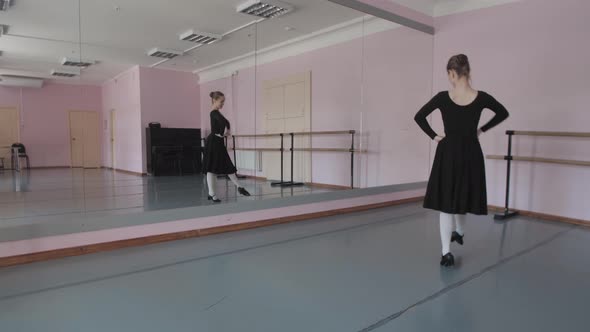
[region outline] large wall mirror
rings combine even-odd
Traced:
[[[249,1],[163,1],[18,0],[1,12],[0,103],[2,130],[0,152],[4,167],[0,175],[1,241],[10,241],[147,224],[176,218],[175,210],[207,211],[210,206],[218,206],[216,213],[223,213],[223,206],[234,203],[276,202],[295,198],[314,202],[314,195],[421,181],[425,179],[429,163],[429,146],[413,122],[413,114],[432,93],[432,35],[328,0]],[[236,177],[206,170],[227,169],[227,163],[235,167]],[[24,145],[23,150],[13,149],[15,142]]]

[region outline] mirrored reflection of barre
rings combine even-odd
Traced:
[[[236,159],[236,151],[265,151],[280,152],[281,166],[281,177],[280,181],[271,183],[274,186],[299,186],[304,183],[294,182],[294,152],[326,152],[349,153],[351,154],[351,170],[350,184],[351,188],[354,188],[354,153],[363,153],[364,151],[356,149],[355,150],[354,143],[355,130],[347,130],[343,131],[327,131],[305,132],[282,133],[270,134],[232,135],[233,142],[234,160]],[[326,136],[328,135],[351,135],[351,144],[349,148],[296,148],[294,140],[295,136]],[[236,148],[236,138],[269,138],[272,137],[280,137],[280,148]],[[288,150],[291,158],[290,181],[285,181],[283,171],[285,146],[284,141],[285,136],[290,136],[291,146]]]
[[[511,162],[515,161],[538,162],[564,165],[585,166],[590,166],[590,161],[545,158],[522,156],[512,156],[512,140],[513,136],[525,136],[548,137],[558,137],[581,138],[590,138],[590,132],[565,132],[543,131],[523,131],[509,130],[505,132],[508,137],[508,151],[506,156],[491,155],[487,156],[488,159],[497,160],[507,160],[505,207],[505,208],[502,214],[496,214],[494,218],[501,220],[507,219],[516,215],[517,211],[510,211],[509,207],[510,181]]]

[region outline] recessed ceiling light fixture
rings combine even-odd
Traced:
[[[254,16],[268,19],[278,17],[286,14],[295,8],[291,5],[280,1],[274,0],[249,0],[237,6],[237,11],[241,13]]]
[[[63,58],[61,64],[64,66],[69,66],[82,68],[86,68],[96,63],[95,61],[87,60],[79,60],[68,58]]]
[[[172,59],[183,54],[182,52],[173,50],[162,49],[158,48],[153,48],[155,49],[152,49],[147,53],[149,56],[167,59]]]
[[[190,30],[178,36],[180,40],[188,41],[200,44],[209,44],[213,43],[222,39],[222,36],[208,33],[201,32],[193,30]]]
[[[60,77],[64,77],[69,78],[75,77],[79,75],[79,73],[73,72],[64,71],[58,70],[52,70],[51,73],[52,76]]]

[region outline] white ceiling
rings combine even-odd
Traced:
[[[234,8],[244,0],[114,0],[108,1],[86,0],[17,0],[7,12],[0,12],[0,23],[9,27],[7,33],[0,37],[0,74],[22,75],[48,78],[52,69],[66,69],[59,64],[62,57],[99,61],[84,71],[79,78],[57,80],[73,83],[100,84],[134,65],[149,66],[161,60],[145,55],[150,48],[157,47],[184,51],[196,44],[179,40],[178,35],[190,29],[217,34],[222,34],[255,21],[257,19],[237,12]],[[326,0],[286,0],[296,7],[295,11],[285,16],[265,21],[228,35],[220,42],[198,48],[182,56],[157,66],[161,68],[191,72],[210,65],[254,51],[255,47],[263,48],[360,17],[362,13],[334,4]],[[288,26],[294,28],[291,32],[284,29]]]
[[[54,69],[69,69],[61,66],[59,61],[64,57],[99,61],[83,71],[81,77],[56,79],[62,82],[92,84],[99,84],[136,65],[149,66],[161,60],[145,55],[149,49],[156,47],[185,51],[196,44],[179,40],[178,35],[190,29],[217,34],[223,34],[252,22],[257,19],[236,12],[236,6],[246,0],[30,0],[13,0],[14,4],[7,12],[0,12],[0,24],[8,26],[6,34],[0,37],[0,75],[7,74],[50,78],[50,72]],[[195,49],[182,56],[157,66],[160,68],[191,72],[261,49],[319,31],[363,16],[363,14],[324,0],[283,0],[295,6],[295,11],[285,16],[262,22],[227,35],[222,41]],[[515,1],[511,0],[389,0],[429,15],[440,15]],[[286,26],[294,28],[288,32]]]

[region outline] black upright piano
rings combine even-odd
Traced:
[[[171,128],[163,128],[153,127],[151,128],[146,128],[146,145],[147,167],[149,173],[155,176],[166,175],[173,175],[196,174],[201,173],[202,154],[201,141],[201,129]]]

